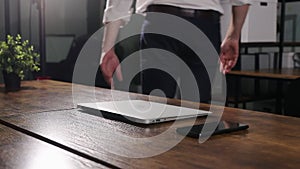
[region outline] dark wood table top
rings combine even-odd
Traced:
[[[212,137],[205,142],[200,144],[197,139],[189,138],[185,138],[178,144],[169,150],[160,152],[165,149],[168,145],[173,143],[182,137],[175,132],[177,127],[189,125],[194,121],[190,120],[182,120],[173,125],[173,122],[151,125],[135,125],[109,119],[105,119],[96,115],[81,111],[74,106],[70,98],[71,84],[46,80],[47,81],[39,81],[25,82],[29,87],[34,85],[37,89],[31,91],[31,96],[37,90],[42,90],[38,86],[43,85],[45,90],[44,97],[39,97],[41,102],[45,101],[45,105],[32,106],[36,104],[30,102],[30,96],[27,102],[35,109],[30,111],[25,104],[18,105],[18,113],[10,113],[5,109],[6,115],[1,117],[0,119],[8,123],[32,132],[39,136],[46,138],[52,141],[83,153],[117,167],[124,168],[241,168],[298,168],[300,165],[299,153],[300,155],[300,119],[246,110],[230,108],[225,108],[222,118],[226,120],[234,121],[249,124],[250,128],[247,130]],[[96,100],[101,101],[112,100],[110,90],[102,89],[95,89],[94,95]],[[78,100],[88,98],[90,90],[94,88],[79,85],[77,94]],[[149,140],[139,147],[133,138],[152,138],[161,134],[165,134],[166,138],[154,141]],[[56,104],[67,105],[65,110],[60,109],[54,110],[46,104],[55,104],[46,102],[47,96],[48,92],[50,97]],[[158,152],[155,156],[143,158],[129,158],[133,155],[143,155],[147,156],[149,152]],[[122,100],[126,99],[126,92],[116,92],[117,97],[113,98]],[[130,97],[134,99],[146,99],[146,97],[138,94],[131,94]],[[66,93],[61,95],[59,101],[54,99],[53,93],[60,93],[59,90]],[[199,107],[199,104],[187,102],[184,106]],[[178,100],[171,99],[167,101],[171,104],[179,104]],[[49,88],[57,83],[59,85],[49,91],[46,83],[50,83]],[[205,118],[198,118],[196,123],[204,122]],[[207,105],[202,104],[200,107],[206,109]],[[26,90],[19,93],[27,92],[29,96],[30,90]],[[0,93],[0,97],[4,97],[6,93]],[[152,97],[153,100],[162,101],[158,98]],[[18,92],[9,95],[18,96]],[[14,102],[19,101],[11,96]],[[39,111],[45,107],[47,111]],[[124,139],[126,135],[131,139]],[[222,107],[213,106],[217,109]],[[34,95],[33,100],[37,100]],[[21,113],[23,109],[24,105],[24,113]]]
[[[281,69],[269,69],[251,70],[233,70],[228,73],[228,75],[238,76],[247,77],[266,78],[272,79],[287,80],[294,80],[300,78],[300,69],[294,68],[283,68]]]
[[[243,42],[242,44],[241,42],[241,47],[256,47],[254,48],[259,47],[278,47],[280,46],[280,42]],[[300,42],[284,42],[283,45],[285,47],[298,47],[300,46]]]
[[[62,110],[77,108],[74,102],[74,100],[76,104],[77,99],[79,99],[83,102],[88,102],[98,98],[110,100],[111,98],[110,94],[110,90],[104,89],[98,89],[97,95],[94,95],[94,88],[87,86],[81,85],[77,85],[73,88],[71,83],[67,83],[63,82],[47,80],[41,80],[37,81],[22,81],[21,86],[22,90],[15,92],[10,92],[6,93],[4,88],[4,84],[0,84],[0,107],[2,108],[0,111],[0,117],[21,114],[41,112],[47,111]],[[124,95],[120,95],[117,99],[124,99]],[[101,92],[102,90],[107,92]],[[137,97],[136,95],[131,97]]]
[[[26,168],[31,169],[62,168],[66,169],[85,168],[106,168],[106,167],[95,162],[86,159],[52,145],[46,143],[37,139],[31,137],[7,127],[0,124],[0,169],[24,169]]]

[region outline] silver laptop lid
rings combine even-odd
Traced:
[[[182,107],[159,103],[149,101],[137,100],[124,100],[122,101],[110,101],[106,102],[86,103],[80,103],[76,106],[84,110],[99,110],[123,116],[134,122],[148,124],[152,123],[156,123],[173,120],[180,119],[189,118],[199,116],[205,116],[212,112]]]

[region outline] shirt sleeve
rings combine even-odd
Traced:
[[[247,4],[252,4],[252,0],[231,0],[231,4],[234,6],[241,6]]]
[[[118,20],[121,19],[125,21],[126,22],[128,22],[130,18],[132,12],[131,10],[132,0],[107,0],[106,7],[104,11],[103,22],[104,23],[105,23]]]

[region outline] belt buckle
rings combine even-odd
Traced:
[[[183,9],[180,11],[186,15],[190,16],[191,17],[195,17],[195,13],[196,14],[195,10],[191,9]]]

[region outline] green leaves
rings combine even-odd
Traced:
[[[18,34],[16,37],[10,36],[12,35],[7,35],[7,41],[1,41],[0,44],[0,69],[4,70],[8,73],[14,72],[15,73],[22,79],[24,78],[26,72],[29,71],[38,71],[40,70],[39,65],[39,60],[40,54],[36,53],[33,46],[29,44],[29,41],[27,40],[22,41],[22,37]]]

